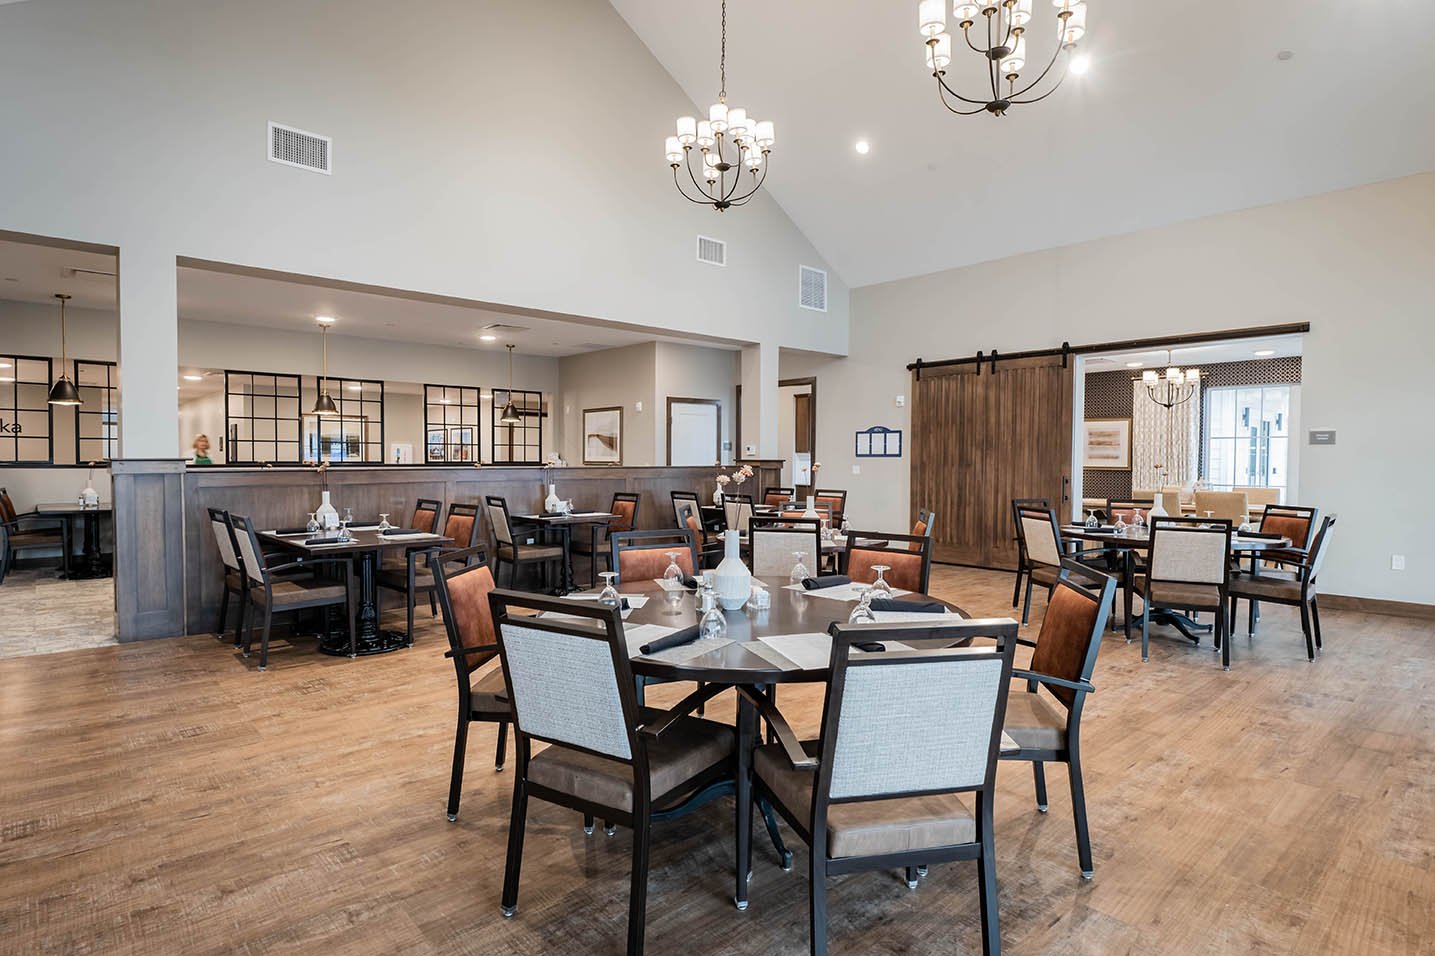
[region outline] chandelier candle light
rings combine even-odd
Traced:
[[[677,118],[675,135],[665,139],[665,156],[673,172],[674,182],[680,193],[691,202],[708,205],[721,212],[732,206],[743,205],[761,188],[766,176],[769,156],[774,142],[773,122],[750,118],[744,108],[727,106],[725,72],[726,28],[726,4],[723,0],[720,64],[720,87],[718,101],[709,108],[707,120],[699,120],[690,115]],[[681,179],[680,168],[685,166],[691,182],[691,189]],[[742,176],[744,169],[750,174],[745,182]]]
[[[1200,379],[1200,372],[1198,368],[1181,369],[1173,366],[1166,369],[1164,375],[1156,370],[1146,370],[1142,376],[1142,381],[1152,401],[1165,408],[1170,409],[1190,400]]]
[[[959,93],[946,81],[946,69],[952,60],[953,42],[946,14],[947,0],[919,0],[919,29],[927,46],[926,63],[938,85],[939,97],[948,110],[959,115],[973,115],[986,111],[1001,117],[1012,106],[1038,102],[1055,92],[1071,69],[1073,51],[1086,30],[1087,0],[1050,0],[1056,11],[1055,49],[1049,62],[1034,80],[1019,86],[1027,61],[1027,38],[1033,19],[1033,4],[1042,0],[991,0],[974,4],[957,0],[951,4],[953,17],[969,50],[987,61],[989,89],[975,98]],[[1067,53],[1060,74],[1041,91],[1037,90],[1052,72],[1063,52]],[[985,45],[973,39],[973,30],[979,15],[985,20]]]

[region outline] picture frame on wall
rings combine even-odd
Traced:
[[[1117,470],[1131,468],[1131,419],[1126,419],[1085,420],[1083,438],[1083,468]]]
[[[427,431],[426,444],[426,461],[431,462],[443,462],[447,460],[446,451],[446,432],[440,428]]]
[[[583,464],[588,465],[622,465],[622,407],[603,407],[583,410]]]
[[[471,425],[461,427],[452,427],[448,429],[449,461],[454,462],[471,462],[476,460],[475,430]]]

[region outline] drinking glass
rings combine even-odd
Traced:
[[[320,529],[320,523],[317,521],[316,512],[309,512],[309,520],[306,526],[306,530],[310,535],[317,533]]]
[[[790,583],[799,585],[810,575],[803,562],[806,555],[806,551],[797,551],[793,553],[795,560],[790,576]]]
[[[703,612],[699,627],[701,639],[710,639],[721,638],[725,636],[727,628],[726,618],[717,600],[710,577],[705,576],[703,581],[702,598],[701,605]]]
[[[873,586],[859,585],[860,596],[857,604],[849,615],[849,624],[863,624],[876,623],[876,619],[870,605],[873,595]]]
[[[1127,532],[1127,525],[1122,514],[1117,514],[1114,526],[1115,534],[1119,536],[1124,536]]]
[[[380,517],[381,519],[379,526],[380,533],[388,532],[392,527],[389,521],[389,517],[388,513],[381,513]]]
[[[341,519],[338,534],[338,540],[342,541],[346,541],[350,540],[349,523],[349,517],[347,515]]]
[[[873,599],[882,598],[891,598],[895,595],[890,584],[885,581],[884,574],[886,570],[890,570],[890,566],[878,565],[873,565],[872,569],[876,575],[876,579],[872,584],[868,593]]]
[[[346,525],[351,524],[353,520],[352,510],[349,506],[344,509],[343,520]]]
[[[683,577],[683,573],[677,562],[678,552],[667,552],[666,555],[669,559],[669,563],[663,574],[663,580],[665,587],[672,589],[680,588]]]
[[[1100,523],[1096,515],[1095,509],[1090,509],[1084,525],[1089,529],[1094,529],[1099,528]]]
[[[771,605],[771,597],[767,589],[755,582],[751,587],[750,598],[747,606],[754,611],[765,611],[770,609]]]
[[[1143,514],[1140,510],[1136,510],[1133,515],[1132,530],[1133,534],[1140,536],[1143,529],[1145,522]]]
[[[599,574],[604,581],[604,586],[598,598],[598,603],[605,606],[612,607],[619,606],[621,599],[618,591],[612,582],[617,573],[610,571],[606,571]]]
[[[821,540],[824,542],[832,542],[834,534],[829,518],[824,517],[821,522]]]

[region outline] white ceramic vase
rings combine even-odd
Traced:
[[[332,504],[329,490],[324,490],[321,494],[322,499],[320,507],[316,509],[315,516],[321,527],[327,530],[333,530],[339,528],[339,514]]]
[[[725,535],[725,557],[715,570],[710,573],[714,583],[714,588],[719,602],[725,610],[739,610],[745,605],[751,593],[752,574],[740,557],[740,534],[736,531],[727,531]]]
[[[556,484],[548,484],[548,493],[544,505],[546,514],[558,514],[562,509],[562,503],[556,494]]]
[[[818,519],[820,516],[815,507],[815,498],[809,495],[806,500],[806,509],[801,517],[805,518]]]

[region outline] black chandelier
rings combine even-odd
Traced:
[[[987,61],[989,89],[972,98],[956,91],[946,80],[946,69],[952,58],[953,37],[947,31],[946,0],[919,0],[919,28],[927,47],[926,62],[938,84],[939,99],[948,110],[959,115],[974,115],[985,111],[1001,117],[1012,106],[1040,102],[1058,89],[1068,72],[1084,73],[1085,59],[1072,63],[1072,51],[1086,32],[1087,0],[1050,0],[1056,9],[1056,44],[1051,59],[1034,80],[1018,87],[1027,63],[1026,39],[1032,19],[1033,0],[986,0],[982,3],[952,2],[952,14],[969,49]],[[985,19],[985,46],[972,38],[978,15]],[[1064,51],[1067,55],[1059,75],[1039,92]]]
[[[718,101],[709,108],[708,120],[700,121],[691,116],[678,117],[676,124],[677,135],[665,139],[665,156],[673,171],[674,182],[680,193],[691,202],[710,206],[721,212],[732,206],[743,205],[759,190],[765,180],[769,156],[774,142],[773,123],[749,118],[745,109],[726,105],[725,57],[726,43],[726,0],[722,1],[721,12],[720,88]],[[681,179],[680,168],[686,166],[691,187]],[[750,174],[746,181],[741,174],[744,168]]]
[[[1200,370],[1195,367],[1184,369],[1172,366],[1167,368],[1163,374],[1155,370],[1146,370],[1140,378],[1149,396],[1154,403],[1169,410],[1190,400],[1196,392],[1200,377]],[[1167,357],[1169,363],[1170,355],[1168,350]]]

